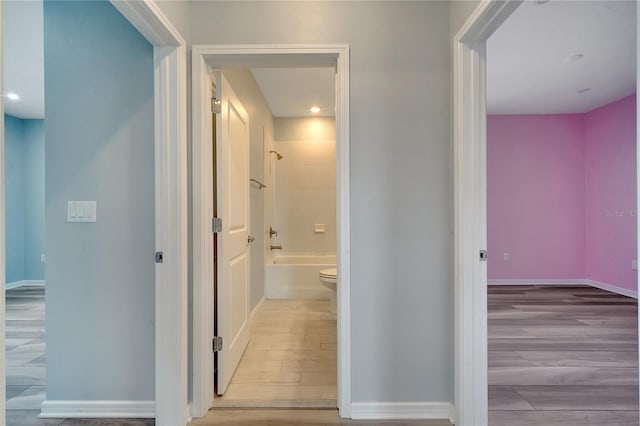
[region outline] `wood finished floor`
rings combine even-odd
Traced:
[[[577,426],[594,425],[623,426],[638,425],[638,339],[637,300],[590,287],[511,286],[490,286],[488,292],[489,344],[489,425],[494,426],[556,426]]]
[[[7,410],[24,410],[39,409],[45,395],[45,329],[44,286],[24,286],[14,289],[7,290],[5,295],[6,307],[6,406]]]
[[[301,300],[265,300],[258,308],[252,322],[252,332],[249,344],[232,379],[223,396],[213,403],[218,407],[311,407],[336,408],[337,358],[337,329],[336,316],[329,312],[329,301]]]
[[[357,420],[340,419],[337,409],[230,409],[224,408],[209,412],[205,417],[192,421],[188,426],[216,426],[220,425],[229,426],[350,426],[354,425],[365,426],[451,426],[451,423],[445,420]]]
[[[638,424],[637,304],[635,300],[589,287],[493,286],[489,289],[489,400],[490,426],[583,426],[587,425],[629,426]],[[24,392],[31,388],[44,387],[44,288],[25,288],[7,291],[7,399],[26,404],[30,400]],[[336,350],[328,341],[331,328],[324,313],[304,314],[306,326],[290,324],[298,309],[292,309],[277,323],[278,307],[264,306],[265,316],[256,318],[256,331],[247,354],[262,355],[280,363],[280,369],[290,361],[303,361],[299,359],[280,359],[284,357],[303,357],[299,355],[283,355],[281,348],[286,346],[294,351],[317,350]],[[351,421],[338,418],[337,410],[279,410],[219,409],[189,424],[193,426],[209,425],[250,426],[281,425],[387,425],[391,426],[448,425],[445,421]],[[17,408],[7,410],[7,426],[25,426],[38,425],[55,426],[64,425],[139,426],[154,425],[154,419],[36,419],[40,409]],[[257,337],[261,327],[271,328],[274,334],[291,336],[272,339]],[[323,371],[316,378],[336,377]],[[331,386],[318,382],[309,386]],[[303,371],[298,371],[301,384]],[[259,367],[255,377],[261,376]],[[292,363],[298,368],[304,364]]]
[[[156,422],[152,419],[38,419],[41,403],[45,397],[45,351],[45,288],[41,286],[24,286],[5,291],[6,333],[6,426],[152,426]]]

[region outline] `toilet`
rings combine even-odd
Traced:
[[[336,314],[336,307],[337,285],[337,268],[331,268],[319,271],[319,276],[320,280],[324,286],[328,288],[331,292],[331,298],[330,311],[332,314]]]

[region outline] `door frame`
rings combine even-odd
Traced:
[[[154,125],[155,141],[154,145],[155,195],[155,250],[163,252],[163,262],[155,265],[155,411],[156,425],[161,426],[184,424],[188,421],[188,317],[187,176],[187,72],[186,41],[159,8],[153,0],[109,0],[154,47]]]
[[[487,267],[486,261],[480,261],[480,250],[486,250],[487,245],[486,172],[486,41],[501,24],[519,7],[523,0],[484,0],[476,9],[453,39],[453,75],[454,81],[453,112],[454,170],[454,244],[455,358],[455,392],[456,426],[479,426],[488,424]]]
[[[484,0],[476,9],[453,39],[454,83],[453,113],[454,123],[454,147],[455,281],[455,390],[456,424],[461,426],[488,425],[487,276],[486,263],[479,260],[479,250],[487,248],[486,198],[487,194],[486,179],[487,166],[486,161],[487,136],[486,131],[486,41],[508,18],[521,4],[524,0]],[[637,153],[637,192],[637,207],[640,211],[640,149]],[[637,137],[640,137],[640,108],[638,108]],[[640,246],[640,219],[637,239]],[[640,8],[636,18],[640,28]],[[638,68],[637,83],[640,78],[640,68]],[[637,35],[640,43],[640,31]]]
[[[154,151],[155,197],[155,249],[165,253],[165,262],[155,267],[155,409],[149,412],[132,412],[132,416],[138,417],[142,416],[155,417],[157,426],[167,426],[186,423],[188,419],[187,378],[187,195],[186,70],[186,41],[152,0],[110,0],[112,4],[154,47]],[[4,295],[5,287],[4,160],[4,102],[0,101],[0,292]],[[4,349],[0,355],[0,424],[6,423],[5,385],[6,381],[5,354]],[[5,335],[5,319],[4,296],[0,300],[0,347],[4,347]],[[4,93],[3,81],[2,36],[0,33],[0,93]],[[77,417],[85,417],[89,414],[80,410]],[[2,15],[2,2],[0,2],[0,18]]]
[[[261,66],[281,67],[294,66],[336,66],[337,217],[337,257],[339,286],[338,305],[338,406],[341,417],[351,417],[351,314],[350,291],[350,252],[349,83],[349,46],[345,44],[304,45],[296,44],[267,44],[263,45],[192,45],[192,191],[193,213],[193,296],[192,397],[191,414],[195,417],[203,417],[214,404],[214,368],[211,347],[214,321],[213,290],[213,241],[211,229],[213,190],[211,177],[213,173],[211,140],[211,87],[210,68],[223,68]]]

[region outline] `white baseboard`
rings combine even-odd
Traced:
[[[581,279],[576,278],[576,279],[488,279],[488,285],[576,285],[580,285],[584,286],[589,285],[586,279]]]
[[[267,288],[265,297],[268,299],[293,299],[316,300],[330,300],[330,291],[324,287],[318,286],[319,287],[305,288],[284,287],[274,288]]]
[[[409,419],[417,419],[448,420],[454,424],[454,408],[452,404],[448,402],[409,402],[405,403],[385,402],[367,402],[365,403],[352,403],[351,410],[351,415],[352,419],[364,419],[368,420],[381,419],[392,419],[396,420]]]
[[[253,322],[256,315],[256,314],[261,306],[264,302],[266,300],[264,296],[262,298],[257,304],[250,314],[249,322],[251,323]]]
[[[547,285],[551,286],[556,285],[589,286],[612,292],[618,294],[637,299],[639,292],[622,288],[612,285],[588,279],[517,279],[488,279],[488,285]]]
[[[19,281],[8,283],[6,283],[5,288],[7,290],[18,288],[24,286],[45,286],[45,281],[43,280],[21,280],[23,281]]]
[[[597,288],[615,293],[629,297],[633,298],[638,299],[638,292],[636,291],[626,289],[614,286],[609,284],[603,283],[596,281],[587,279],[586,281],[588,285]]]
[[[113,401],[109,400],[99,401],[69,401],[45,400],[41,405],[41,412],[38,418],[155,418],[155,401]]]

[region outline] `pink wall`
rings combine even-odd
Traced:
[[[632,260],[637,259],[636,174],[636,96],[631,96],[585,114],[585,149],[586,165],[585,169],[586,197],[586,277],[592,280],[632,290],[637,289],[637,274],[631,267]]]
[[[500,115],[488,117],[487,129],[488,133],[488,249],[489,253],[488,272],[489,279],[566,279],[583,278],[585,269],[584,230],[584,128],[582,115]],[[510,261],[504,261],[503,253],[510,253]]]
[[[636,291],[636,272],[631,267],[632,260],[637,258],[636,237],[636,101],[635,94],[585,114],[541,115],[501,115],[488,117],[488,248],[490,255],[488,266],[488,279],[551,279],[584,278]],[[510,261],[503,261],[504,252],[510,253]]]

